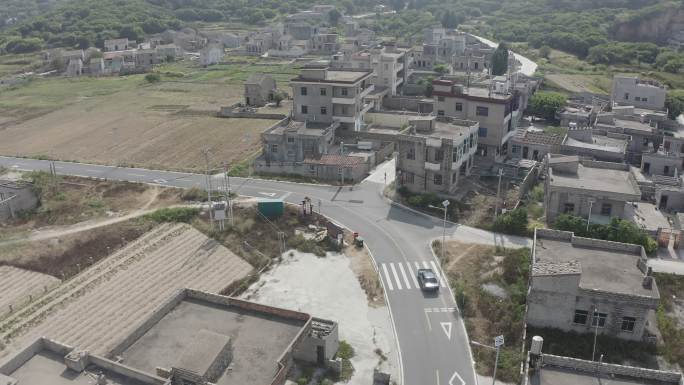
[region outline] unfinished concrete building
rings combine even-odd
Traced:
[[[22,212],[34,209],[39,205],[39,199],[35,192],[31,183],[23,181],[7,180],[0,179],[0,223],[16,217]]]
[[[649,316],[657,308],[660,296],[656,283],[647,267],[647,259],[643,246],[577,237],[571,232],[536,228],[532,255],[532,268],[528,300],[527,323],[532,326],[557,329],[582,333],[600,333],[623,339],[640,341],[651,337],[657,325],[649,325]]]
[[[245,104],[249,106],[256,106],[258,107],[263,106],[273,101],[277,86],[274,78],[270,74],[255,73],[250,75],[246,81],[244,86]]]
[[[655,110],[660,110],[664,109],[667,90],[659,82],[648,80],[642,80],[637,77],[631,76],[614,76],[612,85],[611,100],[612,104],[623,105]]]
[[[479,125],[477,154],[483,158],[495,161],[501,161],[508,153],[509,139],[513,137],[522,114],[522,110],[519,104],[519,96],[517,91],[511,92],[510,85],[504,77],[503,79],[494,79],[488,88],[472,87],[468,88],[454,80],[442,79],[433,81],[434,110],[438,116],[444,116],[477,121]]]
[[[628,165],[608,162],[582,161],[576,156],[557,156],[549,155],[547,159],[548,173],[545,183],[545,192],[544,205],[546,209],[546,218],[548,223],[553,223],[558,215],[566,214],[588,218],[591,209],[591,215],[590,222],[595,223],[608,223],[613,216],[623,218],[626,202],[638,202],[641,198],[641,192],[634,175],[631,173]]]
[[[599,161],[623,163],[626,159],[627,149],[631,138],[624,134],[600,132],[600,130],[595,130],[590,127],[579,127],[575,123],[571,123],[566,136],[561,145],[561,153],[565,155],[575,155]]]
[[[459,186],[462,177],[469,175],[473,164],[473,160],[477,147],[477,133],[480,126],[477,122],[444,117],[425,116],[427,117],[416,117],[409,122],[410,128],[409,133],[396,135],[398,155],[396,159],[397,186],[407,188],[410,192],[421,193],[435,193],[445,195],[453,194]]]
[[[85,384],[144,385],[206,385],[211,384],[280,385],[284,383],[288,372],[296,359],[338,371],[341,363],[333,360],[338,348],[337,324],[331,321],[314,318],[304,313],[262,305],[232,298],[184,288],[166,301],[105,357],[91,354],[46,338],[40,338],[0,365],[0,384],[49,384],[54,385]]]

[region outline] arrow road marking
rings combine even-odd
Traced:
[[[459,380],[461,385],[465,385],[465,381],[462,379],[458,373],[459,372],[454,372],[454,373],[450,379],[449,384],[450,385],[454,385],[454,382],[453,382],[455,378],[459,378],[457,379]]]
[[[276,193],[258,192],[260,193],[258,194],[261,194],[265,196],[274,197],[275,197]]]
[[[452,330],[452,322],[440,322],[440,324],[447,337],[450,341],[451,338]]]
[[[154,179],[153,182],[159,184],[164,184],[168,182],[164,179]]]

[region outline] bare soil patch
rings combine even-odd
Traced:
[[[351,259],[351,268],[354,272],[362,288],[366,294],[369,305],[373,307],[385,306],[384,294],[378,273],[375,269],[373,263],[372,258],[366,247],[357,247],[353,245],[353,234],[350,232],[345,232],[345,242],[348,246],[344,250],[344,254]]]

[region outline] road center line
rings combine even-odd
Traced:
[[[397,288],[400,290],[402,290],[402,286],[397,272],[395,267],[394,263],[390,263],[390,267],[391,269],[396,282]]]
[[[398,263],[399,269],[403,278],[407,289],[409,289],[411,288],[409,280],[406,274],[402,263]]]
[[[385,276],[385,281],[386,281],[390,291],[394,290],[389,274],[387,269],[387,265],[386,264],[382,264],[383,271]]]

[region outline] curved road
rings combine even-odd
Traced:
[[[430,249],[430,241],[442,236],[442,221],[393,204],[382,196],[383,184],[367,181],[353,187],[324,186],[230,177],[233,191],[246,196],[280,198],[292,203],[299,203],[306,197],[311,198],[316,208],[320,205],[323,214],[342,225],[360,233],[371,251],[385,290],[399,348],[400,367],[404,385],[442,385],[477,384],[471,353],[464,325],[446,282],[442,282],[443,288],[435,296],[419,291],[415,275],[417,268],[428,266],[439,271],[438,264]],[[148,183],[184,188],[204,187],[205,175],[63,162],[54,162],[58,174]],[[528,239],[503,236],[448,222],[447,231],[450,238],[477,243],[520,246],[530,244]],[[49,161],[18,158],[0,157],[0,166],[18,170],[49,170]]]

